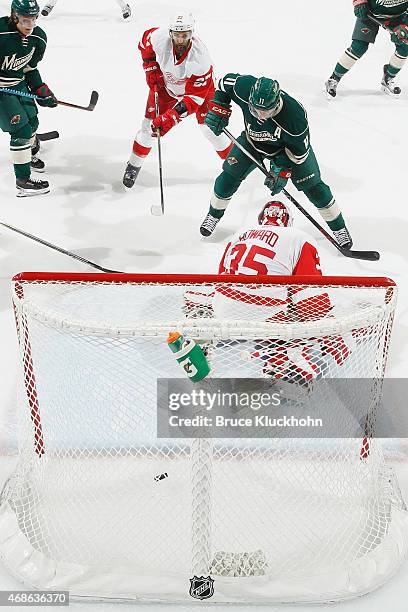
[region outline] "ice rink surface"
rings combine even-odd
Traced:
[[[130,23],[123,23],[115,0],[60,0],[52,15],[40,23],[48,34],[48,48],[40,69],[44,80],[60,99],[87,105],[92,88],[98,90],[101,98],[93,114],[62,107],[40,110],[40,132],[58,129],[61,139],[43,145],[41,156],[48,166],[45,178],[51,182],[51,193],[44,197],[17,199],[8,149],[8,135],[0,133],[0,221],[14,225],[107,267],[129,272],[214,273],[226,241],[239,227],[255,225],[258,211],[269,197],[261,175],[256,170],[242,186],[211,239],[201,240],[198,227],[206,214],[214,180],[222,165],[191,117],[164,137],[163,146],[166,217],[151,217],[150,205],[160,203],[156,152],[147,159],[135,188],[126,192],[121,180],[133,139],[143,115],[147,91],[137,46],[140,34],[149,27],[166,24],[169,16],[180,8],[193,10],[197,22],[196,31],[210,49],[218,77],[230,71],[278,78],[282,88],[302,102],[308,111],[312,143],[325,181],[331,186],[353,236],[356,249],[374,249],[381,252],[380,262],[360,262],[342,257],[295,211],[295,225],[310,234],[319,247],[324,274],[390,276],[399,285],[399,300],[387,376],[405,378],[408,361],[407,331],[408,317],[406,170],[407,152],[408,66],[398,79],[404,91],[397,101],[380,92],[382,69],[394,49],[385,33],[380,31],[378,41],[340,84],[336,100],[328,102],[321,90],[343,50],[349,45],[354,21],[351,0],[334,1],[316,0],[307,6],[300,0],[287,0],[283,3],[258,0],[254,11],[242,0],[204,3],[192,0],[182,5],[168,1],[132,2],[134,17]],[[23,270],[91,272],[82,264],[0,228],[1,445],[5,456],[12,446],[10,428],[15,420],[16,342],[9,287],[10,277]],[[389,607],[398,612],[408,609],[408,563],[387,586],[363,598],[337,605],[346,612],[379,612]],[[403,491],[408,499],[408,469],[402,461],[397,466]],[[235,108],[229,128],[236,135],[242,130],[241,113]],[[109,610],[109,604],[76,604],[73,609]],[[18,587],[6,573],[0,575],[0,589]],[[11,459],[3,456],[0,475],[7,475]],[[2,15],[9,12],[9,2],[0,1]],[[289,190],[304,204],[304,198],[291,186]],[[121,604],[120,610],[135,609],[134,605]],[[164,606],[151,606],[149,610],[164,610]],[[179,610],[190,606],[165,606]],[[304,607],[284,606],[299,611]],[[217,609],[232,609],[218,604]]]

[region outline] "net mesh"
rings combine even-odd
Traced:
[[[120,278],[81,279],[15,280],[14,298],[22,364],[19,414],[19,462],[3,489],[0,510],[0,555],[13,571],[30,583],[46,588],[65,586],[78,596],[194,601],[189,592],[190,577],[211,574],[215,582],[213,601],[300,601],[337,599],[370,590],[393,572],[405,553],[406,510],[392,470],[386,466],[379,441],[369,438],[375,416],[375,399],[385,366],[396,297],[395,286],[302,281],[255,283],[224,279],[197,282],[140,280],[122,274]],[[157,378],[179,378],[184,374],[165,342],[169,331],[178,331],[201,345],[211,366],[210,378],[257,378],[308,389],[317,379],[364,378],[377,380],[368,402],[364,439],[166,439],[157,437]],[[337,421],[354,418],[343,403],[333,412]]]

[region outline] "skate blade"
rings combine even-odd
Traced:
[[[28,191],[18,190],[16,196],[20,198],[25,197],[33,197],[38,195],[42,195],[50,193],[50,188],[46,188],[44,189],[38,190],[34,192],[32,191]]]
[[[31,171],[38,173],[45,173],[45,167],[41,169],[37,168],[31,167]]]
[[[162,210],[161,206],[156,205],[152,205],[150,211],[151,209],[151,214],[154,216],[163,216],[164,214],[163,210]]]

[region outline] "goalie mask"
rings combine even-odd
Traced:
[[[290,211],[282,202],[278,201],[271,201],[266,203],[258,217],[258,223],[261,225],[271,225],[283,227],[287,227],[292,225],[293,219]]]

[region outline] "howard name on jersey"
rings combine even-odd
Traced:
[[[219,273],[254,275],[321,275],[320,262],[316,247],[310,243],[309,237],[302,231],[292,227],[266,226],[256,226],[256,227],[239,231],[233,237],[226,247],[220,265]]]
[[[401,16],[404,13],[408,11],[408,0],[369,0],[369,4],[370,10],[374,16],[381,18]]]
[[[37,69],[37,65],[41,60],[44,54],[47,43],[47,38],[45,32],[37,25],[29,36],[25,37],[18,31],[14,23],[13,24],[8,16],[0,18],[0,87],[18,87],[25,79],[27,83],[33,90],[42,84],[42,80]]]
[[[272,276],[297,276],[301,275],[322,276],[318,252],[305,233],[292,227],[266,226],[258,226],[237,232],[225,249],[219,268],[219,274],[232,274]],[[280,286],[256,285],[256,280],[254,284],[242,286],[238,289],[229,286],[217,288],[214,300],[214,309],[217,316],[227,316],[233,318],[245,318],[249,316],[255,320],[272,321],[285,321],[294,319],[303,321],[323,317],[328,313],[331,307],[330,300],[326,292],[312,286]]]
[[[204,43],[196,36],[192,37],[191,43],[181,58],[177,59],[174,53],[172,41],[167,28],[152,28],[144,33],[139,44],[143,59],[150,58],[157,61],[163,74],[166,89],[170,95],[179,101],[186,95],[197,108],[202,105],[211,87],[214,87],[212,60]]]
[[[250,113],[248,101],[251,89],[257,79],[250,75],[242,75],[230,73],[224,76],[219,82],[218,87],[225,95],[228,102],[232,100],[241,108],[244,117],[246,136],[251,145],[259,152],[265,156],[272,157],[278,153],[285,152],[291,162],[298,164],[302,163],[308,158],[310,144],[309,126],[306,111],[300,103],[285,92],[281,91],[282,104],[280,110],[274,117],[264,121],[258,120]]]

